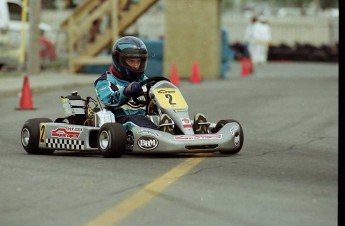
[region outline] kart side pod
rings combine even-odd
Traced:
[[[96,127],[100,127],[105,123],[111,122],[115,122],[115,117],[113,113],[111,111],[103,109],[104,110],[98,111],[95,115],[95,125]]]

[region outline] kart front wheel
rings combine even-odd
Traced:
[[[234,142],[236,142],[238,147],[236,149],[224,151],[218,151],[222,154],[237,154],[241,149],[243,145],[244,140],[244,136],[243,131],[241,124],[237,121],[232,119],[229,119],[225,120],[221,120],[217,123],[215,128],[214,129],[215,134],[217,132],[228,123],[236,122],[239,126],[240,128],[240,132],[236,132],[234,136]]]
[[[35,119],[30,119],[25,122],[22,128],[21,133],[21,142],[23,147],[29,155],[30,154],[39,154],[48,155],[53,154],[55,150],[51,149],[43,149],[39,148],[40,130],[40,123],[51,122],[52,122],[52,120],[48,118],[33,118]]]
[[[126,131],[123,125],[118,123],[106,123],[101,126],[101,127],[98,133],[97,143],[98,149],[102,154],[104,158],[119,158],[124,154],[126,146],[127,138]]]

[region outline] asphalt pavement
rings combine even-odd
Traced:
[[[226,226],[230,225],[243,226],[251,225],[260,226],[272,225],[287,226],[294,225],[337,226],[338,188],[338,149],[339,126],[338,99],[338,64],[274,62],[257,67],[254,75],[244,77],[240,75],[241,68],[233,66],[227,81],[203,81],[199,84],[191,84],[185,79],[180,87],[189,107],[190,116],[203,112],[212,123],[224,119],[234,119],[239,121],[243,127],[245,139],[243,149],[238,155],[159,155],[151,152],[140,155],[125,155],[120,159],[104,159],[99,154],[65,151],[58,151],[52,156],[26,154],[22,147],[19,134],[23,125],[27,119],[41,117],[55,119],[64,115],[59,96],[77,89],[81,95],[88,94],[93,95],[92,81],[99,75],[76,75],[65,72],[56,73],[45,71],[40,75],[29,75],[32,89],[48,83],[51,90],[34,96],[36,111],[16,111],[19,101],[17,96],[0,99],[2,119],[0,130],[0,175],[1,225],[102,225],[122,220],[115,225],[145,225]],[[83,87],[54,90],[64,82],[68,85],[78,82],[86,82]],[[1,88],[14,84],[0,79]],[[21,88],[24,79],[18,78],[17,90]]]

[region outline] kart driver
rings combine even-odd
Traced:
[[[160,130],[174,134],[174,124],[171,118],[166,114],[162,114],[160,118],[160,126],[158,126],[145,116],[145,105],[135,103],[131,98],[141,96],[143,90],[139,83],[149,78],[144,74],[147,66],[148,51],[143,41],[136,37],[130,36],[124,36],[116,41],[112,49],[112,58],[113,64],[110,68],[110,70],[102,74],[94,83],[97,95],[100,101],[110,110],[114,113],[116,122],[123,124],[127,130],[137,126]],[[207,129],[206,117],[202,114],[198,113],[194,119],[194,122],[202,122],[198,128],[194,128],[199,133],[206,133]],[[197,127],[198,123],[194,123],[196,127]]]

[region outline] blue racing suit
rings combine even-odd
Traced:
[[[114,113],[116,122],[123,124],[127,130],[132,128],[136,126],[146,127],[148,128],[157,129],[157,126],[146,117],[145,106],[140,104],[140,105],[134,103],[131,98],[128,97],[123,94],[124,89],[130,84],[130,82],[119,78],[107,71],[98,78],[94,83],[96,91],[96,94],[100,101],[110,110]],[[148,79],[146,75],[143,75],[137,82]]]

